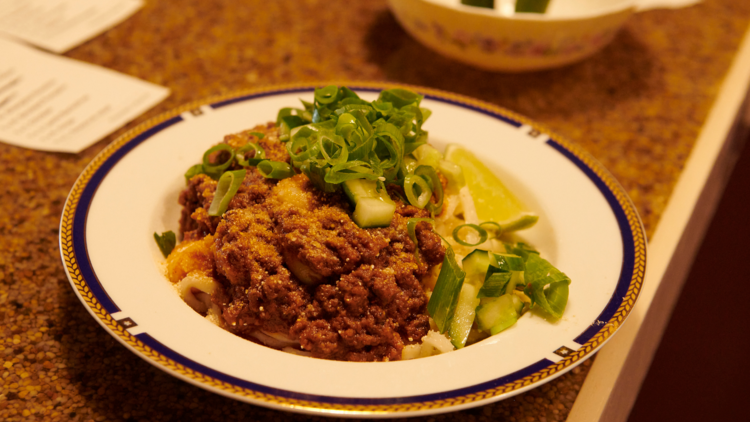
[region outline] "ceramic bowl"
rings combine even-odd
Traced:
[[[558,67],[581,60],[597,52],[610,42],[636,8],[634,0],[551,0],[546,13],[542,14],[527,13],[503,14],[497,5],[495,10],[464,5],[458,0],[388,0],[392,12],[405,30],[425,46],[445,56],[472,66],[491,71],[522,72]]]
[[[234,335],[214,325],[186,304],[163,274],[164,258],[154,240],[153,232],[179,231],[180,206],[177,199],[185,186],[184,171],[200,160],[206,149],[230,134],[276,118],[279,108],[299,106],[301,98],[312,101],[314,88],[332,83],[313,85],[293,85],[233,93],[191,103],[141,124],[113,142],[94,159],[77,180],[67,200],[60,224],[60,251],[72,287],[90,314],[112,335],[135,354],[169,374],[217,394],[270,408],[326,416],[376,418],[424,416],[489,404],[538,387],[573,369],[593,354],[621,327],[642,289],[646,260],[645,234],[637,212],[619,183],[585,151],[520,115],[471,98],[425,88],[407,87],[426,95],[421,105],[433,112],[426,126],[431,144],[440,149],[455,142],[476,153],[513,193],[541,218],[535,226],[518,235],[572,279],[567,307],[561,320],[547,320],[543,313],[527,312],[512,328],[460,350],[423,359],[388,362],[344,362],[309,358],[268,348]],[[368,101],[376,99],[379,91],[394,86],[378,83],[346,84]]]

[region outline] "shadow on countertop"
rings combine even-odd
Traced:
[[[613,41],[600,52],[580,62],[552,70],[522,73],[499,73],[480,70],[444,57],[422,45],[403,30],[391,13],[385,11],[375,19],[375,23],[369,30],[366,44],[370,60],[382,68],[388,79],[402,83],[431,87],[468,96],[497,104],[533,118],[548,114],[561,116],[609,103],[615,103],[642,96],[644,91],[663,85],[663,78],[650,51],[635,37],[627,27],[620,31]]]
[[[748,355],[750,340],[747,319],[747,302],[750,297],[750,273],[746,270],[750,251],[747,244],[750,233],[750,222],[748,215],[750,184],[750,142],[746,142],[695,260],[629,418],[629,422],[698,421],[736,421],[747,420],[747,381],[750,377],[750,361]]]

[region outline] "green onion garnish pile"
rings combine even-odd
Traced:
[[[315,90],[313,103],[302,101],[303,108],[282,108],[277,115],[277,124],[280,129],[280,141],[285,142],[292,164],[265,159],[265,151],[258,144],[250,143],[236,150],[226,144],[215,145],[204,153],[202,163],[192,166],[185,174],[186,181],[198,174],[205,174],[220,182],[221,191],[217,193],[208,215],[221,216],[242,181],[235,170],[232,176],[226,176],[235,163],[243,167],[255,166],[265,178],[284,179],[302,171],[320,190],[327,192],[339,191],[344,182],[360,179],[375,183],[377,191],[384,192],[386,185],[397,185],[403,189],[406,202],[421,209],[427,208],[432,214],[439,214],[442,208],[443,190],[435,169],[436,163],[418,160],[410,157],[419,147],[426,144],[427,134],[421,127],[432,112],[419,106],[423,96],[411,91],[399,88],[382,91],[377,100],[370,102],[362,99],[350,89],[331,85]],[[262,139],[263,133],[251,132],[256,136]]]
[[[304,173],[323,191],[330,192],[338,190],[343,182],[356,179],[363,179],[376,182],[381,190],[389,183],[402,187],[409,203],[421,209],[426,207],[435,213],[439,213],[442,202],[442,188],[433,167],[424,165],[412,170],[408,168],[405,158],[427,142],[427,133],[421,127],[432,112],[419,106],[423,96],[408,90],[396,88],[382,91],[377,99],[371,102],[362,99],[350,89],[333,85],[315,90],[313,103],[302,101],[303,109],[284,108],[278,113],[277,122],[281,129],[281,139],[288,141],[287,148],[294,166]],[[430,201],[434,193],[438,202]]]

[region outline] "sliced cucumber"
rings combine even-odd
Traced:
[[[488,275],[478,293],[477,297],[482,298],[498,297],[502,295],[507,291],[507,287],[513,274],[509,272],[496,272]]]
[[[423,144],[415,149],[412,154],[416,158],[420,165],[426,165],[430,166],[434,168],[438,168],[439,162],[443,159],[443,155],[435,148],[428,144]]]
[[[519,305],[523,306],[522,301],[513,294],[507,294],[499,297],[488,300],[480,305],[476,310],[476,317],[479,328],[483,330],[487,330],[494,335],[508,328],[517,322],[519,314],[517,309]]]
[[[514,292],[517,286],[524,286],[525,283],[524,278],[524,272],[518,271],[513,271],[511,277],[511,278],[505,291],[506,295]]]
[[[479,249],[475,249],[462,260],[462,265],[463,269],[466,273],[465,281],[473,285],[478,288],[481,287],[490,264],[490,257],[487,251]]]
[[[379,191],[376,182],[363,179],[356,179],[343,182],[343,189],[347,196],[355,207],[352,217],[355,223],[362,228],[379,227],[385,227],[390,225],[395,211],[396,206],[384,189]]]
[[[525,266],[523,258],[517,255],[508,254],[492,253],[492,265],[497,267],[503,271],[507,272],[514,271],[525,271]]]
[[[481,300],[476,297],[478,288],[472,284],[464,283],[459,294],[458,301],[455,312],[451,321],[449,331],[449,336],[453,345],[458,349],[464,347],[466,343],[475,318],[476,309]]]

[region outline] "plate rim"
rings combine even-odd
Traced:
[[[343,81],[263,86],[255,89],[240,90],[193,101],[149,119],[126,132],[106,147],[89,163],[75,182],[68,196],[61,216],[59,242],[61,257],[71,286],[87,310],[102,327],[138,356],[167,373],[202,388],[231,398],[281,410],[346,417],[396,417],[447,412],[497,401],[539,386],[567,372],[591,356],[617,331],[630,313],[642,288],[646,263],[646,239],[643,224],[632,202],[616,179],[583,148],[553,133],[546,126],[507,109],[479,100],[458,94],[419,86],[381,82]],[[497,379],[463,388],[437,393],[404,397],[372,398],[331,397],[276,389],[224,374],[191,360],[168,348],[146,333],[135,335],[128,333],[128,320],[116,320],[106,302],[114,303],[99,285],[88,257],[85,239],[86,220],[91,203],[99,185],[111,168],[132,149],[160,131],[183,120],[180,115],[186,112],[200,113],[200,108],[206,105],[215,109],[239,102],[275,95],[309,91],[325,85],[344,85],[356,91],[376,92],[384,89],[403,88],[415,91],[430,99],[457,105],[501,120],[517,127],[528,125],[531,138],[546,134],[548,144],[577,166],[597,187],[615,215],[623,243],[623,263],[613,296],[600,314],[612,313],[606,321],[598,320],[574,340],[582,339],[579,350],[561,351],[562,360],[555,362],[545,359]],[[502,380],[517,377],[511,381]]]

